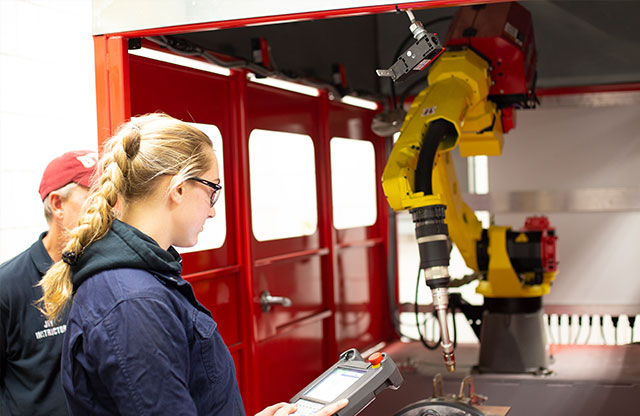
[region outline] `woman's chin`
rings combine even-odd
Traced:
[[[198,239],[197,235],[193,238],[188,240],[186,239],[182,241],[180,241],[174,244],[173,245],[177,247],[184,248],[188,248],[192,247],[196,245],[198,241]]]

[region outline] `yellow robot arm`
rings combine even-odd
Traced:
[[[531,339],[542,339],[542,296],[547,293],[556,273],[555,232],[545,217],[528,218],[522,231],[515,231],[508,227],[491,226],[485,231],[473,212],[462,199],[450,153],[458,145],[462,157],[481,155],[496,156],[502,154],[503,132],[513,128],[513,108],[535,108],[535,77],[536,55],[530,13],[516,2],[479,7],[463,7],[459,9],[449,29],[446,51],[433,63],[428,76],[428,85],[414,100],[401,128],[400,136],[391,153],[382,177],[383,189],[390,205],[396,211],[409,210],[413,219],[420,256],[420,265],[432,294],[435,313],[439,323],[445,364],[452,371],[454,367],[453,347],[448,333],[446,311],[448,306],[449,262],[451,242],[455,242],[467,265],[483,275],[476,291],[484,296],[480,368],[516,371],[544,366],[543,348],[528,351]],[[408,72],[424,67],[413,63],[423,58],[436,59],[431,55],[418,53],[421,39],[433,39],[432,50],[440,44],[410,16],[412,33],[418,42],[398,58],[389,71],[379,70],[378,74],[400,81]],[[519,345],[519,357],[535,357],[523,365],[503,362],[510,345]],[[503,27],[516,28],[509,33]],[[508,324],[517,320],[519,325]]]
[[[446,221],[451,239],[455,242],[469,267],[477,270],[476,243],[481,238],[482,226],[473,212],[462,199],[454,168],[449,152],[458,144],[464,156],[480,154],[500,155],[503,139],[499,113],[494,103],[487,100],[490,84],[488,64],[470,49],[452,52],[445,52],[434,65],[429,74],[429,86],[420,93],[413,102],[401,130],[401,134],[391,153],[383,175],[383,187],[390,205],[395,211],[440,204],[446,205]],[[422,171],[421,175],[427,178],[415,178],[419,157],[422,150],[426,152],[428,147],[435,148],[431,172]],[[435,128],[437,124],[444,125],[445,136],[428,135],[429,130]],[[416,189],[416,182],[425,179],[427,191]]]
[[[495,105],[486,100],[490,84],[487,63],[470,50],[455,52],[446,52],[434,63],[429,75],[429,86],[420,93],[414,100],[402,126],[400,137],[394,146],[383,174],[383,187],[390,206],[397,211],[428,205],[438,201],[436,195],[428,195],[415,189],[415,172],[422,147],[435,145],[423,142],[433,121],[442,120],[449,126],[448,136],[435,138],[441,142],[435,144],[437,151],[446,152],[455,147],[461,135],[469,134],[462,129],[465,118],[474,116],[474,122],[480,119],[492,119],[495,113]],[[499,141],[501,148],[502,136],[500,131]]]
[[[449,370],[453,371],[455,364],[453,346],[449,337],[446,316],[448,301],[450,233],[468,264],[477,268],[475,244],[482,236],[482,225],[461,198],[449,153],[462,138],[470,137],[477,140],[466,151],[475,151],[481,143],[492,148],[494,152],[499,154],[502,143],[502,137],[499,113],[494,104],[487,100],[491,82],[487,62],[472,51],[468,49],[443,54],[431,69],[429,76],[429,86],[416,97],[405,119],[400,136],[392,151],[383,174],[383,189],[390,205],[396,211],[409,209],[413,217],[420,252],[421,264],[427,284],[431,289],[437,318],[440,324],[444,359]]]
[[[446,364],[451,371],[454,367],[453,348],[449,338],[446,322],[446,309],[448,305],[449,261],[450,240],[455,242],[469,268],[485,273],[485,278],[480,282],[477,291],[489,298],[536,298],[547,293],[556,271],[546,271],[542,276],[518,271],[509,255],[509,247],[516,252],[518,244],[528,244],[526,233],[519,237],[507,227],[491,227],[485,233],[475,214],[462,199],[450,153],[458,145],[462,156],[486,155],[495,156],[502,154],[503,138],[500,109],[488,98],[491,82],[488,63],[471,49],[445,52],[433,66],[428,77],[429,85],[414,100],[402,126],[400,136],[393,148],[383,174],[383,189],[390,205],[395,211],[408,210],[412,213],[421,260],[427,285],[431,288],[437,317],[441,326],[442,345]]]

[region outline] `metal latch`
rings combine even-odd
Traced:
[[[263,312],[268,312],[273,305],[280,305],[284,307],[292,307],[292,302],[289,298],[280,296],[272,296],[268,291],[264,291],[261,293],[260,300],[261,308]]]

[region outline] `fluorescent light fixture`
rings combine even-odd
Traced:
[[[319,96],[319,90],[316,88],[292,82],[278,79],[274,78],[258,78],[253,74],[249,72],[248,77],[249,81],[261,84],[294,92],[315,97]]]
[[[340,100],[344,103],[350,105],[368,109],[373,110],[378,110],[378,103],[374,101],[364,99],[351,96],[345,96]]]
[[[225,76],[230,76],[231,72],[229,69],[213,64],[182,56],[146,48],[140,48],[142,49],[130,50],[128,54],[145,57],[151,59],[200,70]]]

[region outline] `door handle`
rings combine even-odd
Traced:
[[[273,296],[267,291],[262,291],[260,299],[261,308],[263,312],[268,312],[273,305],[280,305],[284,307],[289,307],[293,305],[290,299],[286,297],[277,296]]]

